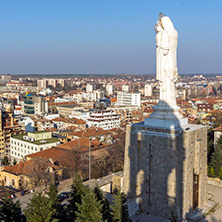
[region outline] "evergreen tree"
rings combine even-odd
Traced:
[[[18,222],[26,221],[25,218],[25,217],[22,213],[20,206],[20,202],[18,201],[15,202],[15,204],[11,198],[9,198],[9,194],[5,194],[5,196],[1,199],[0,212],[0,221],[9,222],[15,221]]]
[[[102,206],[101,210],[103,221],[111,222],[112,221],[112,217],[110,212],[110,208],[108,200],[106,198],[105,199],[103,194],[102,192],[97,185],[94,189],[94,191],[97,201],[100,202],[100,203]]]
[[[97,201],[95,194],[95,193],[90,190],[84,195],[82,195],[82,199],[81,204],[77,204],[78,210],[76,213],[77,218],[76,221],[77,222],[101,222],[103,221],[102,216],[103,216],[101,212],[102,208],[102,206],[100,203],[100,201]]]
[[[69,217],[70,221],[71,221],[75,220],[76,216],[76,213],[78,210],[77,204],[81,204],[81,197],[85,194],[86,190],[86,189],[83,184],[79,175],[77,175],[74,177],[73,184],[71,186],[70,199],[68,200],[69,204],[68,203]]]
[[[222,136],[220,136],[220,137],[217,141],[217,143],[215,147],[215,149],[212,155],[211,160],[210,166],[213,167],[214,171],[216,176],[219,176],[219,172],[222,165]]]
[[[63,206],[61,204],[58,198],[58,190],[56,185],[52,184],[50,184],[49,189],[49,191],[47,193],[49,200],[48,206],[49,208],[54,210],[54,209],[56,210],[54,215],[52,215],[52,217],[58,219],[58,221],[64,221],[65,219],[66,214],[64,212]]]
[[[214,178],[215,178],[215,175],[213,167],[209,167],[208,165],[208,176]]]
[[[219,177],[221,181],[222,179],[222,165],[219,172]]]
[[[27,221],[28,222],[56,222],[59,220],[53,217],[56,213],[56,208],[53,208],[49,198],[48,199],[45,195],[44,197],[40,191],[39,193],[35,193],[30,202],[31,203],[28,203],[26,211],[25,209],[25,214]]]
[[[9,165],[9,161],[7,156],[4,156],[3,160],[2,158],[3,164],[4,165],[6,166]]]
[[[114,203],[111,207],[113,212],[112,211],[113,221],[116,222],[126,222],[130,221],[128,215],[128,211],[127,207],[126,198],[124,194],[122,194],[118,189],[115,195],[114,193]]]
[[[13,160],[13,165],[16,165],[17,163],[16,159]]]
[[[209,129],[208,131],[207,138],[208,142],[207,140],[207,160],[208,164],[210,164],[212,155],[214,151],[214,133],[213,129]]]

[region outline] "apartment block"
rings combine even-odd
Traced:
[[[22,160],[26,155],[34,153],[51,148],[52,147],[60,144],[60,143],[59,139],[55,138],[52,137],[52,133],[50,132],[41,131],[37,131],[35,132],[28,132],[27,134],[23,134],[14,136],[12,136],[10,141],[11,149],[11,160],[13,161],[14,159],[18,161]]]

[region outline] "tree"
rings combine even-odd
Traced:
[[[13,160],[13,165],[16,165],[17,163],[16,159]]]
[[[39,193],[35,193],[34,195],[28,204],[26,210],[24,211],[27,219],[27,222],[55,222],[59,221],[58,219],[54,218],[54,215],[56,215],[56,208],[53,208],[53,205],[51,201],[50,203],[50,199],[45,196],[44,197],[40,191]]]
[[[3,160],[2,158],[3,163],[5,166],[9,165],[9,161],[7,156],[4,156]]]
[[[208,165],[211,161],[211,158],[214,151],[214,132],[212,128],[208,130],[207,138],[208,142],[207,151],[208,151],[207,155],[208,159],[207,157],[208,161]]]
[[[110,212],[110,208],[108,200],[106,198],[105,199],[103,194],[102,192],[97,185],[94,189],[94,191],[97,201],[100,202],[100,203],[102,206],[101,210],[103,221],[111,222],[112,221],[112,217]]]
[[[219,172],[219,177],[221,181],[222,179],[222,165]]]
[[[0,212],[0,221],[9,222],[13,221],[20,222],[25,221],[25,217],[22,213],[20,206],[20,202],[18,201],[15,202],[15,204],[11,198],[9,198],[9,194],[8,193],[1,199]]]
[[[71,186],[70,199],[68,200],[69,204],[68,205],[69,213],[69,217],[71,221],[75,220],[76,216],[76,213],[78,210],[77,204],[81,204],[81,199],[84,194],[85,196],[86,189],[83,184],[79,175],[78,174],[74,177],[73,184]]]
[[[44,184],[47,186],[48,183],[52,182],[53,174],[50,172],[49,167],[51,163],[50,164],[49,160],[42,158],[34,158],[32,159],[33,163],[30,166],[30,173],[31,171],[30,179],[33,186],[39,186]]]
[[[47,193],[49,200],[48,206],[49,208],[54,210],[55,208],[55,214],[52,215],[52,217],[58,219],[58,221],[64,221],[64,220],[66,217],[66,215],[64,211],[63,207],[60,202],[58,198],[58,189],[56,185],[52,184],[50,184],[49,189],[49,191]]]
[[[208,176],[211,177],[215,178],[215,175],[213,167],[209,167],[208,165]]]
[[[103,216],[101,212],[102,208],[102,206],[100,203],[100,201],[97,201],[95,194],[95,193],[90,190],[84,195],[82,195],[82,197],[81,204],[77,204],[78,210],[76,213],[77,218],[76,221],[77,222],[101,222],[103,221],[102,216]]]
[[[115,195],[114,193],[114,203],[111,207],[113,211],[112,213],[113,219],[114,222],[126,222],[130,221],[128,216],[128,212],[126,200],[125,195],[118,190],[117,190]]]
[[[216,176],[219,176],[219,172],[222,165],[222,136],[220,136],[220,137],[217,141],[217,143],[215,147],[215,149],[212,155],[211,160],[210,166],[213,167],[214,171]]]

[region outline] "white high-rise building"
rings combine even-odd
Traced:
[[[120,106],[140,106],[141,102],[141,94],[139,93],[128,93],[120,91],[118,92],[117,93],[117,105]]]
[[[48,87],[48,83],[46,79],[39,79],[41,80],[37,80],[37,86],[39,90],[46,89]]]
[[[91,113],[90,114],[89,119],[88,117],[87,123],[89,127],[94,127],[101,128],[105,130],[109,130],[115,128],[119,128],[120,126],[120,119],[118,115],[114,111],[110,110],[105,110],[103,111],[99,111]]]
[[[107,85],[106,86],[106,94],[109,95],[113,95],[115,91],[115,89],[114,85],[110,84],[109,84]]]
[[[145,97],[150,96],[152,96],[152,86],[149,84],[145,84]]]
[[[86,92],[94,92],[92,91],[96,90],[96,85],[91,84],[87,84],[86,87]]]
[[[130,90],[130,85],[123,85],[122,87],[122,91],[125,92],[129,92]]]

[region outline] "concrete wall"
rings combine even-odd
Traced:
[[[218,178],[210,178],[208,177],[207,183],[210,185],[217,186],[218,187],[222,187],[222,181]]]

